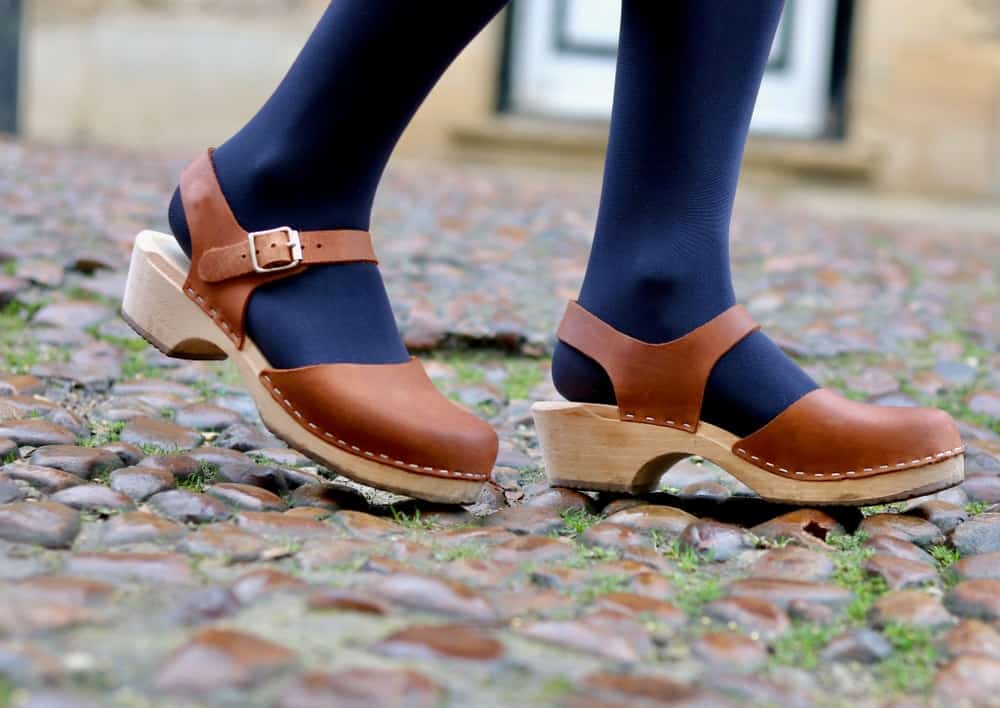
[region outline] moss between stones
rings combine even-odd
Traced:
[[[94,448],[109,444],[114,442],[118,442],[126,424],[124,421],[105,421],[92,424],[91,436],[79,438],[77,442],[78,446]]]
[[[391,505],[389,509],[394,521],[403,527],[410,530],[433,530],[437,528],[438,524],[432,520],[422,517],[420,510],[416,508],[409,514]]]
[[[972,516],[982,513],[992,506],[990,503],[979,501],[973,501],[966,504],[964,508],[965,508],[966,513]]]
[[[772,646],[772,661],[776,664],[790,666],[794,666],[808,670],[813,670],[817,668],[820,662],[822,651],[835,635],[841,631],[841,627],[804,623],[796,623],[789,631],[777,639]]]
[[[600,596],[612,593],[625,591],[629,587],[630,577],[626,574],[595,574],[587,578],[583,585],[573,590],[571,594],[577,601],[585,605],[590,603]]]
[[[884,579],[879,576],[870,575],[864,568],[866,562],[874,553],[873,549],[864,545],[867,535],[860,532],[850,535],[835,535],[828,538],[827,543],[835,549],[833,559],[835,568],[833,578],[834,582],[853,593],[853,599],[847,609],[847,616],[854,622],[864,622],[874,602],[888,591],[888,587]]]
[[[203,492],[206,486],[210,486],[219,480],[219,465],[203,461],[199,463],[197,470],[177,483],[177,488],[198,493]]]
[[[0,708],[9,708],[13,705],[14,687],[6,678],[0,676]]]
[[[883,661],[878,667],[877,673],[892,691],[919,694],[931,687],[937,665],[940,659],[931,634],[927,629],[893,624],[883,628],[883,634],[893,647],[894,653]]]
[[[508,375],[503,384],[504,391],[508,400],[526,399],[534,388],[540,384],[543,378],[542,370],[537,360],[519,359],[506,359],[505,363]]]
[[[848,607],[845,620],[827,625],[808,623],[795,623],[790,631],[772,644],[772,663],[814,670],[820,665],[822,651],[832,638],[851,628],[865,626],[873,603],[889,590],[883,578],[870,575],[864,570],[865,563],[875,552],[864,544],[866,536],[863,532],[850,535],[830,536],[827,541],[834,549],[832,556],[835,566],[833,582],[853,592],[854,599]],[[888,694],[919,694],[931,685],[937,666],[941,660],[934,643],[934,634],[926,629],[889,623],[881,632],[893,648],[893,653],[874,667],[874,673],[882,691]],[[959,557],[954,550],[944,546],[932,546],[930,550],[946,583],[950,567]]]
[[[45,303],[26,304],[15,300],[0,308],[0,347],[3,351],[3,368],[14,374],[25,374],[42,359],[38,346],[32,341],[25,341],[24,334],[32,317]]]
[[[573,537],[580,535],[592,526],[601,521],[601,517],[581,508],[565,510],[561,515],[564,523],[563,529],[559,534]]]
[[[449,548],[438,548],[433,551],[432,555],[434,559],[439,562],[451,562],[464,559],[482,559],[487,557],[488,553],[488,547],[484,544],[463,544]]]
[[[942,545],[933,545],[927,550],[938,564],[938,572],[941,579],[946,588],[950,588],[957,584],[959,579],[955,571],[952,566],[961,558],[961,552],[953,547]]]

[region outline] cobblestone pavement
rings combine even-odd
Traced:
[[[596,198],[596,180],[467,168],[403,165],[391,171],[376,214],[378,247],[407,338],[444,391],[494,422],[503,441],[494,481],[474,508],[439,508],[359,488],[288,449],[261,428],[254,408],[227,365],[170,361],[146,346],[115,316],[130,239],[141,228],[162,226],[164,205],[179,162],[111,153],[30,148],[0,141],[0,644],[0,706],[456,706],[835,705],[988,704],[1000,695],[1000,482],[999,234],[832,221],[758,195],[743,197],[733,235],[739,291],[755,316],[821,381],[859,399],[940,404],[958,417],[970,450],[964,486],[905,504],[827,512],[766,505],[720,470],[693,458],[668,470],[657,493],[639,500],[591,496],[546,486],[528,410],[531,399],[551,397],[546,360],[554,320],[580,280]]]

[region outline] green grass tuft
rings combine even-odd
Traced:
[[[92,426],[92,434],[87,437],[82,437],[78,439],[78,446],[94,448],[109,444],[113,442],[118,442],[126,424],[124,421],[110,421],[97,423]]]
[[[590,547],[577,543],[575,545],[576,555],[564,564],[569,567],[580,568],[589,567],[595,563],[606,562],[620,559],[620,554],[615,550],[598,547]]]
[[[677,589],[677,593],[674,599],[675,604],[691,616],[699,616],[705,605],[721,597],[722,589],[719,579],[700,571],[693,572],[681,572],[673,573],[670,577],[671,581]]]
[[[868,574],[864,567],[868,559],[874,554],[874,550],[864,545],[867,535],[861,532],[850,535],[835,535],[827,538],[827,543],[835,549],[832,555],[835,567],[833,581],[853,593],[853,598],[847,609],[847,616],[854,622],[864,622],[873,604],[889,590],[884,578]]]
[[[159,369],[147,362],[144,352],[140,351],[127,351],[125,360],[122,365],[122,379],[158,378],[161,373]]]
[[[956,549],[952,547],[938,544],[929,547],[928,552],[937,562],[941,568],[949,568],[961,558],[961,553]]]
[[[702,555],[694,548],[681,542],[679,538],[664,539],[661,533],[655,530],[651,533],[655,550],[674,562],[679,570],[685,573],[694,573],[701,567],[704,562],[711,560],[711,554]]]
[[[884,504],[874,505],[861,508],[861,511],[864,516],[869,516],[886,513],[900,513],[904,511],[906,507],[905,503],[898,502]]]
[[[482,357],[475,355],[468,354],[464,356],[451,356],[445,357],[445,361],[453,368],[458,379],[462,384],[471,385],[483,383],[485,376],[481,367]]]
[[[961,558],[961,553],[956,549],[952,547],[944,545],[933,545],[928,550],[930,554],[938,564],[938,571],[943,583],[949,589],[958,583],[958,575],[952,566]]]
[[[555,702],[559,698],[570,692],[576,684],[570,679],[566,677],[560,676],[549,679],[542,687],[539,698],[542,705],[549,705]]]
[[[209,486],[219,481],[219,465],[206,462],[201,462],[196,471],[177,483],[177,488],[198,493],[203,492],[206,486]]]
[[[14,685],[4,676],[0,676],[0,708],[10,708],[13,704],[15,689]]]
[[[923,694],[931,687],[939,659],[931,632],[924,628],[892,624],[885,627],[882,633],[893,647],[894,653],[883,661],[878,668],[878,673],[892,691],[916,694]]]
[[[590,512],[585,509],[568,509],[561,514],[564,524],[561,534],[575,537],[582,533],[597,523],[601,521],[601,517]]]
[[[422,517],[421,513],[419,509],[414,509],[412,514],[408,514],[395,508],[395,506],[390,506],[389,509],[394,521],[407,529],[414,530],[434,530],[439,525],[432,520]]]
[[[965,505],[965,512],[971,516],[977,515],[986,511],[992,505],[986,502],[980,501],[971,501]]]
[[[531,484],[543,482],[546,478],[544,468],[540,467],[534,467],[528,469],[522,470],[519,477],[519,484],[522,486],[527,486]]]
[[[835,626],[820,625],[804,623],[796,623],[788,632],[777,639],[772,646],[772,661],[777,665],[794,666],[802,669],[813,670],[817,668],[821,662],[821,653],[830,641],[842,629]]]
[[[695,548],[681,542],[679,538],[665,538],[662,533],[655,530],[651,532],[654,549],[673,562],[678,569],[668,576],[678,591],[675,598],[676,604],[691,616],[699,615],[704,606],[722,595],[722,589],[719,579],[703,571],[705,564],[711,560],[710,554],[701,556]]]
[[[528,398],[531,392],[544,379],[538,360],[514,359],[505,361],[508,376],[503,383],[505,396],[509,400],[524,399]]]
[[[598,597],[612,593],[625,591],[629,585],[630,577],[626,574],[596,574],[588,577],[583,585],[572,592],[573,596],[581,603],[588,604]]]
[[[486,545],[482,544],[462,544],[449,548],[441,548],[435,549],[432,555],[435,560],[441,562],[450,562],[463,559],[481,559],[486,557],[488,549]]]

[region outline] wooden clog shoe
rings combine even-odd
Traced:
[[[146,230],[135,241],[122,309],[123,317],[140,335],[168,356],[189,359],[233,359],[267,427],[290,445],[324,465],[364,484],[423,499],[449,503],[473,503],[490,475],[499,444],[493,428],[439,393],[416,358],[400,364],[327,364],[291,369],[274,369],[244,331],[246,306],[253,291],[262,284],[297,275],[314,264],[376,261],[369,232],[345,230],[302,232],[287,226],[250,234],[238,224],[219,186],[209,151],[188,166],[181,178],[181,195],[192,238],[192,256],[189,260],[171,236]]]
[[[696,454],[717,464],[765,498],[776,502],[813,505],[854,505],[880,503],[923,495],[957,485],[964,479],[963,444],[950,415],[937,409],[876,406],[851,401],[822,388],[808,393],[744,439],[699,419],[706,382],[718,359],[758,327],[741,306],[735,306],[683,337],[663,344],[647,344],[619,332],[574,302],[569,305],[557,334],[560,340],[602,365],[613,385],[618,406],[570,402],[539,402],[532,409],[543,450],[547,473],[553,485],[585,489],[639,493],[651,490],[665,470],[683,458]]]

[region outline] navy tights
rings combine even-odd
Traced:
[[[749,119],[782,3],[778,0],[747,3],[724,0],[625,0],[610,143],[596,235],[580,299],[583,305],[620,330],[651,343],[673,339],[714,317],[734,303],[728,260],[729,220]],[[214,162],[225,195],[243,228],[257,231],[287,224],[301,229],[368,228],[374,193],[390,154],[409,119],[446,67],[507,0],[470,0],[459,3],[394,0],[338,0],[332,3],[283,82],[257,115],[215,153]],[[406,358],[379,272],[369,263],[320,266],[256,290],[248,309],[248,333],[275,367],[286,368],[326,362],[392,363]],[[744,340],[718,363],[709,381],[702,417],[739,435],[752,431],[816,385],[762,333]],[[615,397],[604,372],[592,361],[565,345],[556,347],[552,374],[558,390],[572,400],[612,403]],[[177,193],[170,205],[170,224],[181,246],[189,251],[191,241]]]
[[[646,342],[661,343],[683,335],[731,307],[735,301],[730,275],[728,244],[729,223],[748,126],[783,1],[692,0],[678,3],[658,0],[624,0],[611,131],[595,239],[579,301],[587,309],[621,331]],[[740,436],[762,425],[817,385],[760,332],[742,341],[718,362],[708,382],[701,417]],[[603,403],[615,402],[609,379],[598,365],[567,345],[559,344],[553,359],[553,379],[558,390],[570,400]]]
[[[445,0],[337,0],[332,2],[284,80],[270,99],[243,129],[216,150],[213,161],[224,193],[242,227],[250,232],[286,225],[303,230],[347,228],[367,230],[376,187],[395,144],[421,102],[453,59],[505,4],[506,0],[468,0],[456,3]],[[393,363],[407,360],[378,268],[373,264],[327,264],[255,290],[247,311],[247,332],[275,368],[287,368],[334,362]],[[183,249],[190,251],[190,237],[177,191],[168,210],[171,227]]]

